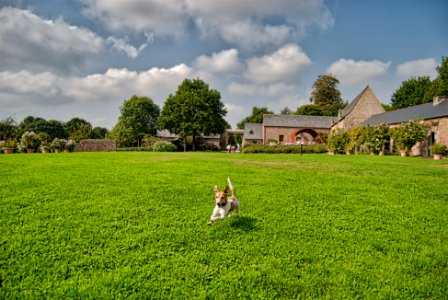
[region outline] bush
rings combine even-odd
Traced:
[[[427,130],[424,126],[416,122],[411,121],[402,123],[397,127],[392,129],[391,133],[391,137],[393,138],[398,149],[401,151],[403,150],[408,151],[418,142],[423,140],[426,136]]]
[[[431,148],[432,153],[435,154],[439,154],[443,155],[447,154],[448,151],[447,146],[446,146],[442,144],[433,144]]]
[[[267,145],[255,144],[250,145],[243,146],[242,153],[275,153],[279,154],[284,153],[296,153],[294,154],[303,153],[324,153],[327,151],[325,146],[321,144],[302,145],[302,147],[299,145],[281,145],[283,144],[273,146]]]
[[[327,143],[328,151],[333,152],[341,152],[345,151],[350,140],[349,134],[347,132],[340,129],[336,129],[338,130],[331,131],[327,139]]]
[[[177,147],[173,144],[169,142],[163,141],[159,141],[155,143],[154,144],[152,148],[154,152],[175,152],[177,149]]]

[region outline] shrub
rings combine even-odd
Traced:
[[[327,143],[328,151],[333,152],[341,152],[346,150],[348,143],[349,145],[350,138],[348,132],[338,129],[336,130],[331,132],[330,133],[327,139]]]
[[[38,149],[41,143],[41,141],[37,134],[36,134],[32,131],[26,131],[22,136],[20,142],[21,147],[24,149],[30,148],[31,149]]]
[[[439,154],[444,155],[448,153],[448,150],[446,145],[440,144],[433,144],[431,148],[432,153],[435,154]]]
[[[247,145],[242,148],[242,153],[279,153],[277,154],[284,153],[296,153],[294,154],[303,153],[324,153],[327,151],[325,146],[321,144],[302,145],[302,147],[299,145],[275,145],[275,146],[256,144]]]
[[[408,121],[410,122],[401,123],[398,127],[392,128],[391,135],[395,142],[395,144],[400,151],[408,151],[418,142],[424,140],[427,131],[425,127],[421,125],[414,121]]]
[[[159,141],[155,143],[154,144],[152,148],[154,152],[172,152],[176,151],[177,147],[173,144],[169,142],[163,141]]]

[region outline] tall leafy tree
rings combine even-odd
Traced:
[[[196,150],[196,138],[201,134],[207,135],[223,133],[228,124],[224,118],[227,112],[221,100],[220,92],[209,88],[208,84],[198,78],[192,80],[186,79],[179,85],[178,89],[174,95],[170,94],[165,103],[158,122],[160,128],[169,130],[169,131],[178,135],[184,139],[184,150],[186,150],[186,145],[187,137],[192,137],[193,143],[193,150]]]
[[[442,57],[442,59],[441,63],[436,69],[438,73],[438,74],[437,78],[433,81],[431,86],[428,89],[424,97],[424,102],[431,102],[435,96],[448,96],[448,57]]]
[[[337,105],[341,105],[343,102],[341,97],[341,93],[337,87],[337,84],[339,84],[339,80],[334,76],[330,74],[320,74],[313,84],[312,89],[310,101],[319,106],[324,107]]]
[[[391,103],[392,109],[399,109],[411,106],[419,105],[432,100],[433,99],[425,99],[425,96],[431,88],[432,82],[428,76],[424,76],[420,77],[411,77],[410,79],[403,82],[402,83],[399,89],[394,92],[391,99]]]
[[[267,107],[260,107],[254,106],[252,109],[252,114],[242,120],[237,124],[237,128],[242,129],[244,129],[244,127],[246,123],[263,123],[263,115],[266,114],[273,114],[272,110],[271,112]]]
[[[129,99],[124,101],[124,102],[120,109],[121,113],[118,122],[112,131],[111,136],[118,141],[121,146],[130,146],[135,145],[140,146],[141,142],[145,135],[155,135],[157,128],[157,120],[160,114],[160,109],[149,97],[141,97],[134,95]]]
[[[94,127],[91,132],[90,137],[94,139],[104,139],[108,133],[110,131],[106,128],[102,127]]]
[[[83,119],[75,117],[75,118],[70,119],[69,121],[65,123],[65,128],[69,136],[73,134],[72,133],[80,128],[81,126],[86,125],[91,127],[91,124],[87,121]]]

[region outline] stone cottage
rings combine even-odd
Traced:
[[[391,127],[393,127],[403,122],[410,121],[418,121],[425,125],[428,129],[428,139],[422,143],[420,143],[412,148],[413,155],[420,155],[429,156],[430,146],[435,143],[448,145],[448,97],[435,97],[432,102],[419,105],[373,115],[362,123],[362,125],[372,125],[385,124]]]
[[[301,144],[322,143],[324,135],[337,128],[346,129],[359,125],[373,115],[383,113],[384,109],[381,103],[372,90],[370,86],[366,86],[358,96],[347,106],[341,111],[338,117],[320,116],[290,115],[279,115],[271,114],[263,116],[263,123],[257,124],[251,123],[246,125],[244,132],[243,145],[252,144],[266,144],[273,143],[294,144],[303,143]]]
[[[385,111],[382,105],[369,85],[367,85],[357,97],[349,104],[345,108],[341,110],[337,120],[332,126],[332,130],[337,129],[348,129],[359,125],[368,119],[372,116],[377,114],[384,113]]]

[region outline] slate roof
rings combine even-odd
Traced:
[[[313,128],[330,129],[331,127],[337,119],[336,117],[324,116],[319,116],[297,115],[285,115],[265,114],[263,117],[263,122],[264,126],[279,127],[302,127]]]
[[[448,99],[444,99],[437,104],[434,104],[433,102],[410,107],[374,115],[362,123],[362,125],[374,125],[383,123],[386,124],[394,124],[408,121],[413,120],[424,120],[448,116]]]
[[[244,133],[244,139],[249,140],[255,139],[259,140],[263,139],[262,132],[263,123],[247,123],[245,124]]]

